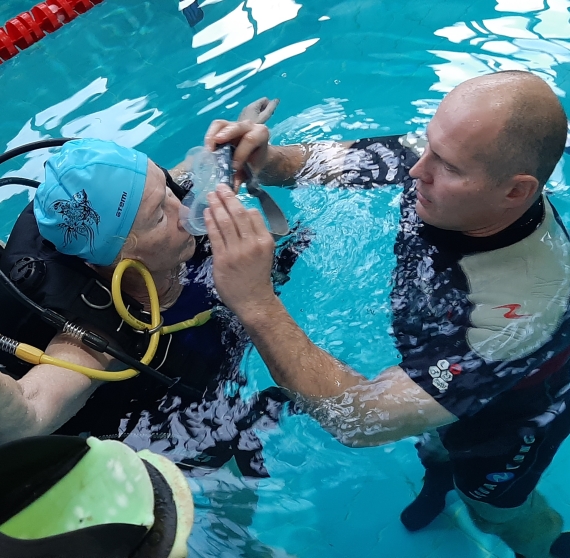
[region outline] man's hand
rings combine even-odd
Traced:
[[[246,106],[241,112],[238,118],[238,121],[242,121],[249,120],[258,124],[263,124],[272,116],[279,103],[279,99],[270,100],[266,97],[263,97]]]
[[[220,145],[230,143],[236,147],[233,158],[234,174],[234,188],[238,187],[249,178],[243,164],[248,164],[253,173],[258,174],[265,166],[267,162],[268,152],[269,131],[265,125],[255,123],[249,120],[238,122],[231,122],[224,120],[216,120],[211,123],[205,137],[205,147],[213,151]]]
[[[213,275],[216,288],[223,302],[240,317],[245,314],[260,311],[267,303],[271,304],[275,298],[270,278],[274,252],[274,242],[266,227],[261,215],[256,209],[246,210],[231,190],[226,185],[219,185],[216,192],[208,194],[209,207],[204,213],[206,225],[213,252]]]

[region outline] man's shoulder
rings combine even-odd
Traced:
[[[479,354],[491,360],[509,360],[529,355],[549,340],[566,318],[570,296],[570,273],[567,263],[570,256],[570,245],[566,231],[547,202],[544,221],[532,234],[512,245],[496,250],[468,255],[461,260],[461,266],[468,280],[470,301],[474,307],[471,313],[471,326],[467,335],[469,344]]]

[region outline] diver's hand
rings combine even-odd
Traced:
[[[238,189],[240,185],[249,178],[244,168],[244,164],[248,164],[253,173],[258,174],[265,166],[267,162],[269,145],[269,132],[266,126],[262,124],[257,124],[249,120],[238,122],[231,122],[224,120],[216,120],[211,123],[205,137],[205,147],[213,151],[220,145],[230,143],[235,146],[233,161],[235,173],[234,178],[234,191]]]
[[[270,277],[274,253],[274,242],[260,213],[256,209],[247,210],[227,185],[218,185],[216,192],[208,194],[209,207],[204,213],[207,230],[212,247],[213,259],[213,276],[216,288],[223,302],[240,317],[259,310],[272,303],[275,297]]]
[[[238,121],[250,120],[251,121],[258,124],[263,124],[272,116],[279,103],[279,99],[270,100],[266,97],[263,97],[246,106],[241,112],[238,118]]]

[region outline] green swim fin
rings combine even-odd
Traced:
[[[193,519],[193,506],[189,487],[183,475],[169,460],[146,450],[138,454],[120,442],[62,436],[44,436],[19,440],[0,446],[0,555],[4,558],[131,558],[184,558],[187,554],[186,541],[189,535]]]

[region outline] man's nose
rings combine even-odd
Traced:
[[[415,179],[419,179],[425,183],[429,183],[433,182],[433,178],[432,174],[429,169],[429,165],[427,163],[426,156],[424,153],[420,158],[412,168],[411,168],[409,173],[411,177]]]

